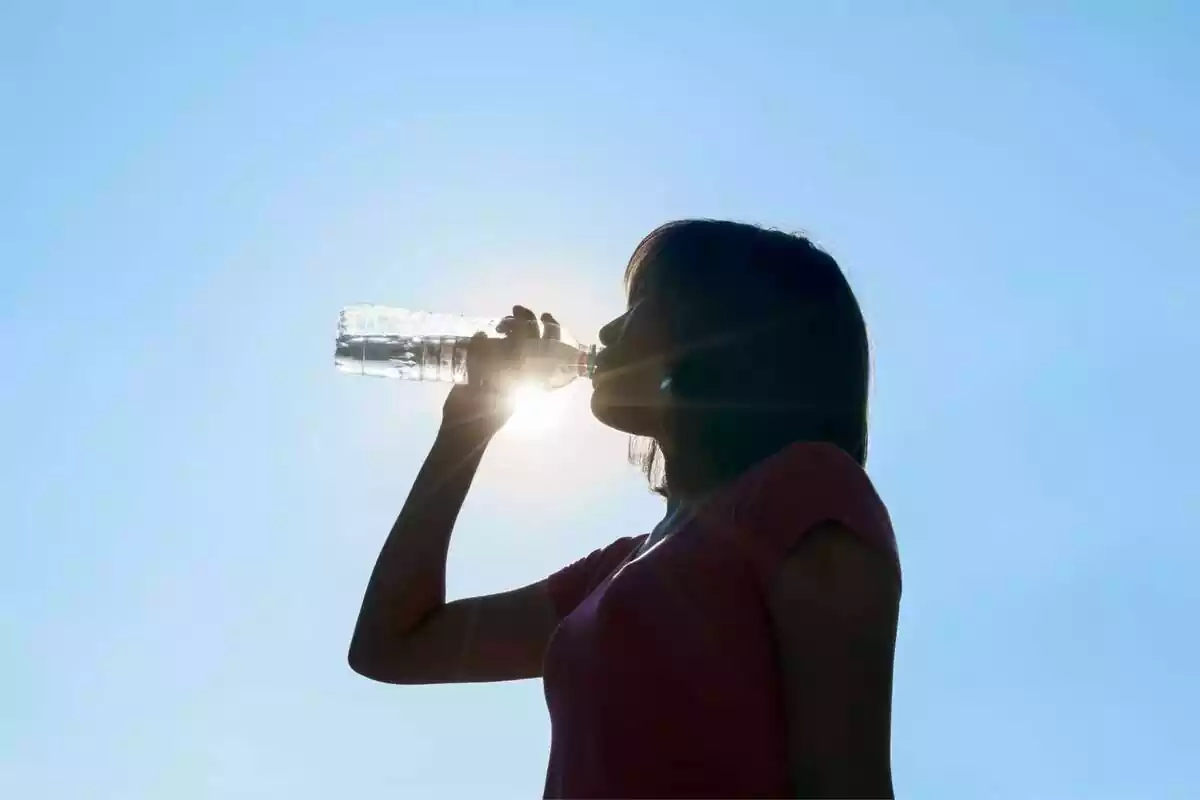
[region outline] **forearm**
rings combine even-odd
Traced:
[[[445,603],[445,580],[448,549],[453,527],[480,463],[489,438],[444,429],[438,435],[382,548],[367,586],[351,646],[352,651],[372,650],[400,640]]]

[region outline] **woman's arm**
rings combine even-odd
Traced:
[[[558,620],[544,581],[496,595],[445,602],[446,561],[452,530],[493,430],[470,425],[448,425],[440,431],[383,546],[367,587],[349,650],[349,665],[360,674],[382,682],[406,684],[508,680],[540,676],[543,653]],[[456,387],[457,394],[472,391],[467,387]]]
[[[890,766],[890,727],[893,662],[901,585],[897,565],[885,553],[861,541],[853,532],[836,523],[826,523],[802,536],[783,561],[770,587],[770,610],[781,666],[787,710],[789,761],[795,792],[799,797],[888,798],[894,797]]]
[[[499,344],[478,333],[472,340],[467,363],[469,383],[452,388],[444,405],[443,422],[436,439],[383,546],[367,586],[349,650],[349,666],[362,675],[383,682],[409,684],[508,680],[540,676],[544,652],[558,619],[546,580],[510,592],[445,602],[445,578],[449,541],[458,515],[489,442],[511,416],[512,409],[504,395],[505,377],[522,364],[523,341],[541,336],[536,315],[526,307],[514,306],[512,315],[502,321],[496,331],[506,338]],[[542,315],[546,339],[558,340],[561,328],[552,316]]]

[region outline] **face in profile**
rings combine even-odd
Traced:
[[[798,439],[833,442],[865,464],[869,349],[861,311],[837,262],[805,237],[733,222],[709,220],[683,220],[662,225],[639,243],[625,272],[629,298],[626,311],[599,331],[602,346],[593,380],[592,410],[599,422],[637,437],[647,437],[684,459],[676,464],[676,478],[701,459],[730,475]]]
[[[667,373],[668,358],[671,348],[666,311],[661,297],[647,287],[631,294],[627,310],[600,329],[599,338],[604,350],[599,354],[593,379],[592,412],[600,422],[623,432],[639,436],[660,437],[662,432],[661,422],[668,394],[661,388]]]

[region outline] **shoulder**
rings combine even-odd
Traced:
[[[804,442],[791,445],[758,465],[737,482],[728,499],[737,525],[780,559],[819,526],[830,524],[856,538],[864,545],[885,552],[898,561],[896,541],[887,509],[866,472],[857,462],[835,445],[816,442]]]
[[[890,556],[839,522],[824,522],[812,528],[781,558],[770,576],[768,587],[773,616],[779,619],[788,618],[799,608],[822,612],[838,622],[858,622],[894,620],[901,593],[901,577],[896,563]]]

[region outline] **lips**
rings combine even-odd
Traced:
[[[608,350],[602,352],[597,356],[592,377],[593,382],[608,377],[608,373],[612,370],[612,357],[608,355]]]

